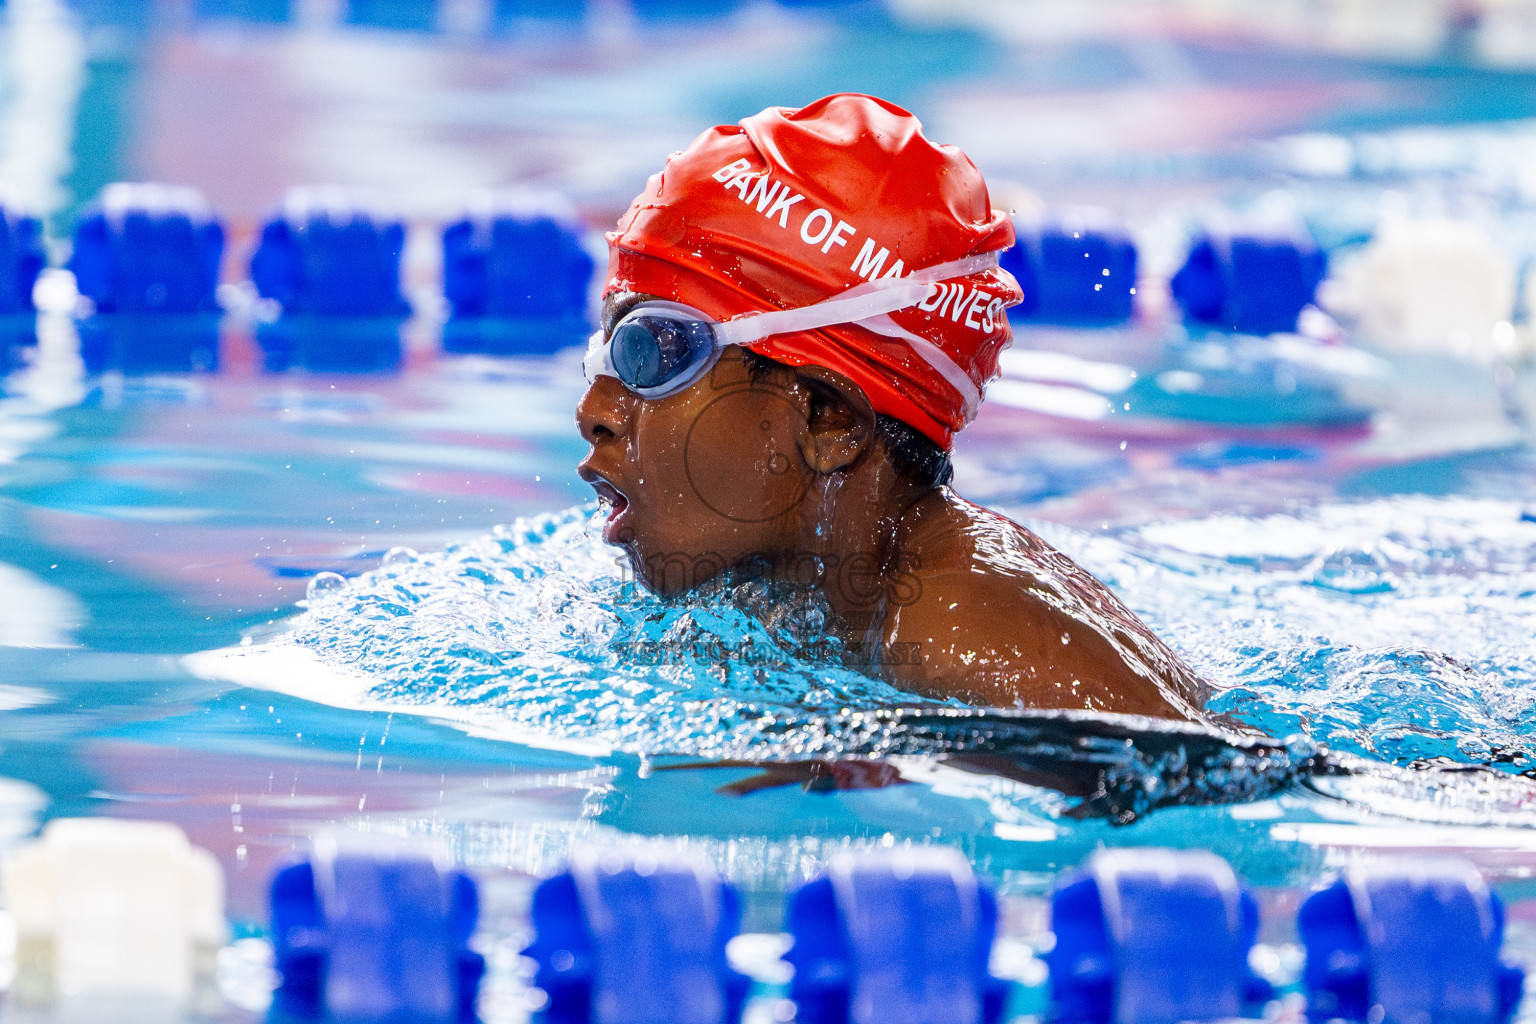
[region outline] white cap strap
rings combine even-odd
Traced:
[[[903,328],[887,314],[859,321],[858,325],[880,335],[904,341],[913,352],[943,377],[961,396],[963,417],[967,424],[977,416],[983,397],[982,393],[970,376],[937,344]]]

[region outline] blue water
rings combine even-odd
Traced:
[[[1198,668],[1224,688],[1211,705],[1276,736],[1300,731],[1329,746],[1406,765],[1427,757],[1528,769],[1536,676],[1536,524],[1522,517],[1525,506],[1517,500],[1401,496],[1325,504],[1295,513],[1247,517],[1221,515],[1127,530],[1106,541],[1060,538],[1166,633]]]
[[[1101,761],[1147,803],[1184,791],[1188,805],[1141,808],[1132,824],[1077,814],[1083,798],[968,767],[949,753],[1005,747],[998,722],[916,730],[873,710],[915,699],[846,667],[822,640],[815,596],[733,584],[665,604],[636,589],[592,529],[571,412],[582,388],[576,355],[500,359],[443,355],[427,323],[343,373],[334,351],[274,374],[248,329],[227,324],[216,354],[178,367],[171,351],[84,352],[66,322],[46,317],[40,345],[0,352],[0,854],[52,816],[99,814],[175,821],[224,865],[236,928],[259,931],[270,868],[324,829],[431,837],[483,878],[491,969],[487,1022],[527,1019],[516,961],[528,883],[592,842],[660,841],[706,857],[746,891],[748,928],[776,931],[779,896],[843,848],[908,842],[956,845],[1005,896],[1005,931],[1039,938],[1041,893],[1097,846],[1162,845],[1215,849],[1262,892],[1269,954],[1285,948],[1297,893],[1352,860],[1451,851],[1474,861],[1515,908],[1512,941],[1536,964],[1532,719],[1536,680],[1536,371],[1426,356],[1373,358],[1356,349],[1186,332],[1174,325],[1107,331],[1020,330],[1017,346],[1098,364],[1002,383],[956,450],[958,490],[1025,523],[1105,580],[1217,688],[1212,708],[1289,742],[1275,753],[1194,780],[1180,757],[1116,739],[1038,743],[1037,757]],[[1091,202],[1114,208],[1146,239],[1145,270],[1166,277],[1186,226],[1212,206],[1264,205],[1276,187],[1337,257],[1369,236],[1389,188],[1416,213],[1471,216],[1522,266],[1534,251],[1528,121],[1444,131],[1417,125],[1531,116],[1536,77],[1447,59],[1426,67],[1206,40],[1070,39],[978,27],[875,16],[775,17],[761,4],[714,26],[529,35],[481,64],[463,38],[348,37],[328,86],[316,85],[312,51],[225,33],[101,37],[144,64],[144,97],[118,59],[87,61],[73,172],[61,184],[80,203],[111,178],[147,173],[201,184],[248,218],[277,198],[275,182],[302,169],[393,189],[418,213],[441,218],[467,185],[517,180],[569,190],[611,219],[667,153],[704,125],[837,88],[874,89],[921,111],[934,137],[963,144],[1008,204]],[[164,107],[164,95],[242,95],[267,76],[292,88],[254,154],[215,103]],[[1285,147],[1247,137],[1312,129],[1350,131],[1357,174],[1291,174]],[[1304,778],[1296,766],[1318,748],[1335,751],[1348,772]],[[247,1015],[257,1020],[266,982],[259,958],[247,959]],[[636,59],[684,46],[696,60]],[[1138,370],[1122,392],[1092,382]],[[358,93],[357,74],[395,87]]]
[[[171,819],[224,862],[236,921],[259,922],[269,867],[317,830],[334,827],[436,837],[464,862],[500,878],[551,871],[574,846],[613,838],[662,837],[708,856],[752,894],[752,927],[775,928],[775,896],[846,845],[934,841],[957,845],[1009,893],[1037,893],[1099,844],[1161,844],[1215,848],[1256,884],[1310,885],[1327,864],[1384,849],[1461,849],[1518,896],[1518,852],[1536,847],[1522,771],[1532,678],[1536,480],[1530,452],[1490,394],[1487,371],[1431,360],[1393,363],[1391,430],[1267,428],[1246,434],[1166,417],[1134,416],[1089,425],[998,405],[963,436],[956,456],[959,491],[1016,517],[1105,579],[1220,689],[1216,706],[1276,735],[1296,733],[1391,768],[1434,757],[1495,766],[1515,789],[1443,775],[1355,774],[1254,801],[1162,808],[1127,826],[1070,816],[1080,798],[947,763],[866,710],[911,698],[845,667],[820,640],[816,601],[744,585],[666,605],[635,588],[588,524],[590,494],[570,470],[583,449],[569,416],[583,384],[572,360],[413,356],[398,374],[266,376],[241,363],[243,339],[228,335],[219,374],[85,377],[66,334],[50,334],[7,380],[0,415],[9,461],[0,466],[0,681],[4,835],[24,835],[46,816],[88,813]],[[821,777],[741,763],[870,758],[900,749],[902,755]],[[1169,792],[1168,765],[1124,768]]]
[[[1330,747],[1406,766],[1431,757],[1518,770],[1533,766],[1527,747],[1536,694],[1536,524],[1511,500],[1404,496],[1324,505],[1290,515],[1219,516],[1094,532],[1036,523],[1043,534],[1115,588],[1219,687],[1212,706],[1276,737],[1303,734]],[[313,652],[323,664],[360,673],[371,683],[363,697],[407,707],[471,708],[477,721],[531,729],[641,753],[763,759],[858,754],[829,730],[837,708],[919,700],[836,663],[836,651],[820,648],[823,613],[812,595],[773,594],[760,584],[722,585],[675,602],[661,602],[625,578],[622,560],[601,541],[588,508],[498,527],[494,534],[435,553],[390,552],[381,568],[351,582],[330,576],[311,586],[307,610],[282,640]]]
[[[996,749],[997,722],[915,732],[874,709],[915,699],[846,667],[821,639],[821,610],[814,596],[736,583],[665,604],[636,588],[592,526],[589,493],[571,471],[582,450],[570,417],[582,384],[573,359],[412,356],[396,374],[262,374],[240,359],[250,342],[230,332],[218,373],[87,376],[55,323],[6,381],[0,408],[0,779],[0,844],[15,841],[52,815],[103,814],[174,821],[221,859],[229,878],[231,918],[258,928],[271,866],[325,828],[431,837],[488,880],[489,932],[505,953],[515,947],[526,883],[589,843],[658,838],[708,858],[747,891],[749,928],[776,930],[779,895],[842,848],[903,842],[955,844],[1021,908],[1101,844],[1213,848],[1280,903],[1339,863],[1392,851],[1454,850],[1473,859],[1511,900],[1531,896],[1523,865],[1536,845],[1536,801],[1526,778],[1536,650],[1536,462],[1479,366],[1397,358],[1371,427],[1238,428],[1144,413],[1090,423],[997,405],[960,439],[957,488],[1023,522],[1101,577],[1218,688],[1214,707],[1291,742],[1285,755],[1192,780],[1178,759],[1117,740],[1046,744],[1045,758],[1100,758],[1124,788],[1146,795],[1133,824],[1075,814],[1083,798],[966,765],[951,752]],[[1369,759],[1344,775],[1300,779],[1293,770],[1313,744]],[[1135,363],[1120,339],[1040,334],[1020,340]],[[1493,774],[1436,771],[1446,765],[1493,765]],[[1536,378],[1522,369],[1517,391],[1536,396]]]

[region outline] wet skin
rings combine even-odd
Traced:
[[[875,415],[860,387],[822,367],[780,368],[754,382],[742,350],[730,347],[707,375],[673,396],[646,401],[606,375],[590,386],[577,407],[577,425],[591,448],[578,470],[610,508],[603,538],[624,548],[638,580],[662,597],[680,594],[731,568],[820,587],[837,619],[832,629],[888,681],[915,693],[1001,707],[1078,708],[1198,720],[1206,688],[1199,678],[1096,579],[1022,526],[958,497],[950,488],[915,485],[895,470],[876,432]]]

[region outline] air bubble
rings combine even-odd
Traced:
[[[386,566],[413,563],[419,558],[417,551],[407,546],[396,546],[389,549],[383,557],[382,564]]]
[[[331,593],[339,590],[346,586],[346,579],[338,573],[328,571],[319,573],[310,580],[307,586],[306,597],[312,601]]]

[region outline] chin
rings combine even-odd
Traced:
[[[652,594],[661,599],[673,599],[687,592],[687,588],[677,585],[668,586],[660,583],[648,574],[638,570],[635,573],[635,579]]]
[[[690,591],[719,574],[725,567],[720,555],[704,552],[684,551],[678,546],[650,546],[637,538],[624,545],[635,579],[653,593],[664,598],[671,598]]]
[[[653,594],[664,599],[674,598],[692,589],[678,574],[662,572],[659,576],[653,573],[642,558],[633,552],[629,552],[629,562],[635,580]]]

